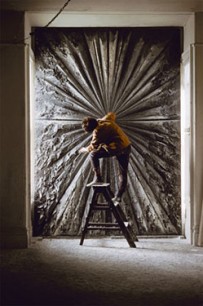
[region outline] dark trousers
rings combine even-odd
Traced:
[[[130,155],[131,151],[131,146],[129,145],[128,147],[124,149],[120,152],[115,154],[116,153],[110,153],[103,148],[96,150],[90,152],[90,156],[94,171],[97,173],[98,173],[99,167],[99,159],[102,158],[107,158],[111,157],[116,156],[117,160],[118,160],[120,172],[119,174],[118,191],[116,194],[117,197],[121,197],[125,190],[127,185],[127,175],[129,160]]]

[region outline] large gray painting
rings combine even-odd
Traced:
[[[85,186],[93,177],[89,158],[86,154],[76,155],[75,152],[82,146],[88,145],[92,135],[85,134],[81,127],[81,121],[86,115],[100,118],[110,111],[116,112],[117,121],[132,141],[132,154],[130,160],[127,190],[123,198],[123,208],[135,232],[140,235],[180,234],[181,229],[180,182],[180,71],[181,31],[177,28],[143,28],[53,29],[36,29],[34,43],[36,62],[35,106],[35,195],[33,209],[33,221],[34,235],[80,235],[86,212],[87,204],[91,196],[91,190]],[[116,190],[118,168],[117,161],[113,158],[102,160],[101,167],[106,181],[110,182],[112,191]],[[103,214],[98,214],[97,219],[105,218]]]

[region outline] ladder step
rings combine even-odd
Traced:
[[[112,223],[108,222],[110,223],[101,222],[95,223],[97,222],[89,222],[88,225],[91,226],[99,226],[114,227],[119,227],[120,228],[119,224],[117,223]]]
[[[109,230],[116,230],[119,231],[117,230],[121,231],[120,227],[112,227],[98,226],[89,226],[88,225],[87,230],[106,230],[104,231]]]
[[[105,206],[105,205],[109,207],[110,207],[108,203],[109,202],[98,202],[93,205],[100,205]]]
[[[98,205],[94,205],[92,209],[95,210],[109,210],[110,209],[109,205],[105,205],[97,204]]]

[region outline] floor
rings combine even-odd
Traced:
[[[37,305],[46,306],[50,305],[85,306],[166,306],[203,306],[203,248],[194,247],[188,244],[185,239],[177,238],[146,238],[140,237],[135,248],[130,248],[123,237],[113,237],[97,239],[85,239],[83,246],[79,246],[79,239],[60,237],[56,239],[48,239],[37,238],[33,240],[30,249],[2,250],[1,255],[1,305]]]

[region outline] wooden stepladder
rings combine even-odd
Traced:
[[[130,228],[129,222],[127,222],[126,218],[119,204],[112,201],[112,193],[110,189],[110,183],[93,183],[86,186],[88,187],[93,188],[93,194],[92,198],[87,215],[80,242],[80,246],[83,244],[86,233],[90,230],[121,230],[129,245],[131,247],[135,248],[136,246],[134,242]],[[109,222],[105,223],[90,222],[90,219],[94,212],[100,210],[110,210],[115,217],[116,223]],[[103,195],[106,201],[105,203],[98,203],[99,195]],[[137,238],[134,240],[138,241]]]

